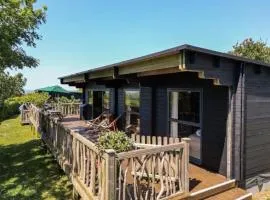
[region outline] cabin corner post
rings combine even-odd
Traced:
[[[232,168],[232,175],[237,181],[239,186],[245,188],[245,168],[244,164],[245,160],[245,136],[246,116],[245,102],[246,98],[245,89],[245,78],[246,80],[245,71],[246,71],[245,67],[245,63],[239,63],[239,67],[236,68],[235,75],[235,81],[233,89],[232,98],[233,105],[232,106],[233,111],[232,112],[233,116],[232,117],[233,126],[232,134],[233,132],[232,139],[232,163],[233,161]]]
[[[184,175],[185,173],[184,178],[184,191],[186,194],[189,193],[189,144],[191,140],[190,138],[182,138],[181,140],[184,144]]]
[[[226,126],[227,144],[226,143],[227,147],[227,171],[227,179],[231,179],[232,177],[232,122],[233,124],[232,119],[233,102],[232,97],[232,87],[228,87],[228,110]]]
[[[117,177],[117,169],[116,154],[115,150],[111,149],[107,149],[105,153],[105,165],[106,167],[104,176],[105,176],[103,180],[104,180],[106,184],[105,188],[106,186],[105,192],[106,190],[105,198],[103,199],[108,200],[115,200],[117,199],[116,195]]]

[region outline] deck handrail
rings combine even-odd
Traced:
[[[113,150],[106,150],[101,152],[94,143],[82,136],[79,132],[65,128],[61,122],[47,114],[35,106],[30,106],[30,118],[31,124],[42,134],[42,139],[56,158],[60,166],[71,179],[74,187],[83,199],[93,199],[106,200],[127,199],[130,197],[140,199],[159,199],[168,198],[177,195],[182,195],[188,193],[189,187],[188,165],[189,153],[189,147],[188,140],[183,140],[176,143],[163,146],[157,145],[148,145],[146,149],[144,144],[136,145],[137,149],[127,152],[117,153]],[[160,191],[155,191],[155,181],[157,180],[161,187]],[[145,189],[142,191],[142,185],[138,185],[140,181]],[[128,180],[128,172],[132,178]],[[147,180],[149,184],[145,184],[143,180]],[[146,195],[142,193],[146,191]]]
[[[73,103],[53,103],[52,106],[53,109],[56,110],[60,111],[64,116],[71,115],[79,115],[80,113],[80,107],[81,103],[77,103],[75,102]]]
[[[56,158],[61,167],[70,178],[75,188],[84,199],[103,199],[108,200],[112,198],[107,193],[114,188],[106,187],[109,183],[107,179],[108,175],[108,167],[112,159],[111,156],[116,157],[111,153],[104,152],[101,154],[95,144],[88,140],[77,132],[66,128],[56,119],[51,117],[34,106],[31,106],[30,111],[31,114],[30,119],[31,123],[42,135],[42,139]]]

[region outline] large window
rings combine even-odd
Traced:
[[[102,97],[103,105],[103,113],[105,111],[109,111],[110,107],[110,95],[109,91],[103,91],[103,99]]]
[[[139,133],[140,121],[139,106],[140,108],[140,94],[139,90],[126,90],[124,91],[125,105],[125,126],[126,130],[132,133]]]
[[[110,95],[109,90],[99,91],[101,90],[88,90],[88,99],[87,103],[91,106],[92,113],[91,111],[92,118],[98,117],[100,114],[106,111],[110,112],[109,111],[110,107]]]
[[[169,113],[170,133],[172,137],[187,137],[191,138],[191,150],[190,155],[195,158],[200,160],[201,138],[201,129],[202,131],[201,123],[202,119],[201,118],[201,90],[169,90]]]

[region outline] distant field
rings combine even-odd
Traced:
[[[44,150],[41,146],[41,142],[31,130],[29,126],[21,126],[18,117],[4,121],[0,125],[0,199],[24,200],[55,199],[57,200],[62,199],[64,200],[71,199],[72,186],[68,179],[59,167],[53,157]]]

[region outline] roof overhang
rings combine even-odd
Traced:
[[[101,79],[116,79],[119,77],[130,74],[137,74],[137,76],[144,76],[157,74],[168,73],[174,73],[180,70],[183,71],[188,71],[185,61],[185,52],[190,51],[228,59],[232,60],[237,61],[259,65],[270,67],[270,65],[262,62],[249,59],[232,55],[231,54],[223,53],[189,45],[180,46],[162,51],[144,56],[121,62],[85,71],[65,76],[59,78],[62,84],[68,84],[74,86],[78,85],[82,85],[90,80]],[[203,76],[201,71],[197,71],[199,72],[199,76]]]

